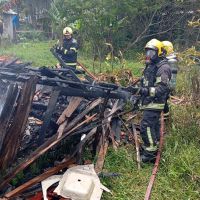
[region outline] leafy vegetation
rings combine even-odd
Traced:
[[[185,1],[172,0],[168,1],[158,0],[149,1],[143,0],[126,0],[122,1],[118,0],[105,0],[101,1],[97,0],[84,0],[86,1],[78,0],[69,1],[71,0],[56,0],[52,2],[49,13],[55,33],[61,34],[64,26],[72,26],[78,33],[78,37],[81,42],[81,45],[84,50],[88,42],[93,56],[97,56],[102,62],[111,47],[105,44],[112,44],[113,54],[119,56],[120,52],[126,52],[134,48],[141,49],[148,40],[153,37],[162,40],[176,41],[180,46],[187,46],[196,43],[199,37],[198,28],[193,29],[187,26],[188,22],[189,21],[193,22],[193,13],[198,14],[198,9],[200,5],[199,1]]]

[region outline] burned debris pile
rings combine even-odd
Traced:
[[[95,171],[98,175],[102,170],[109,142],[110,141],[115,147],[120,137],[121,130],[118,121],[123,120],[121,116],[131,111],[137,110],[138,95],[133,95],[131,107],[129,111],[124,111],[124,106],[127,101],[136,90],[135,88],[125,88],[114,84],[98,81],[90,74],[83,71],[68,67],[60,69],[49,68],[45,67],[35,68],[31,66],[31,63],[22,63],[17,59],[5,58],[0,60],[0,165],[0,187],[1,195],[9,199],[17,196],[26,199],[37,190],[41,190],[40,182],[57,173],[68,168],[71,165],[91,164],[92,160],[86,160],[84,155],[87,150],[93,159],[96,155]],[[23,171],[23,180],[18,181],[15,186],[10,186],[13,179]],[[41,163],[40,167],[34,173],[30,173],[30,168],[37,162]],[[134,132],[128,127],[126,127],[130,135],[136,132],[134,124],[132,124]]]

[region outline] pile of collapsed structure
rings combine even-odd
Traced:
[[[116,147],[116,135],[120,136],[121,130],[113,120],[120,120],[132,138],[137,136],[136,131],[136,127],[132,122],[131,128],[123,121],[122,116],[131,111],[131,117],[138,108],[139,96],[133,94],[132,88],[121,87],[117,85],[98,81],[91,74],[69,67],[60,69],[46,68],[48,67],[33,68],[30,63],[22,63],[15,59],[1,59],[0,64],[0,151],[0,168],[1,176],[0,186],[1,196],[9,199],[17,197],[23,199],[32,199],[36,192],[43,190],[44,200],[49,195],[55,195],[70,199],[101,199],[102,189],[108,190],[100,184],[97,174],[101,173],[109,141]],[[89,150],[93,158],[97,155],[97,160],[94,165],[83,157],[85,150]],[[40,171],[35,174],[30,173],[30,167],[40,158]],[[14,187],[9,183],[23,171],[23,180]],[[123,107],[129,98],[132,98],[130,110],[124,111]],[[59,183],[57,188],[53,184],[55,191],[47,190],[55,181]],[[54,175],[60,172],[65,175]]]

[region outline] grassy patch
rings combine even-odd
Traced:
[[[1,48],[0,50],[0,54],[3,55],[9,55],[20,58],[21,59],[25,62],[32,62],[32,65],[35,66],[54,66],[57,62],[55,58],[52,55],[49,49],[54,45],[53,41],[49,41],[51,42],[33,42],[21,43],[13,46],[9,46],[5,48]]]
[[[109,151],[107,155],[105,164],[104,171],[117,173],[121,176],[117,177],[111,177],[103,178],[102,183],[112,191],[112,194],[106,193],[103,194],[103,199],[107,200],[112,199],[120,200],[143,199],[150,174],[152,169],[152,165],[147,165],[140,171],[137,170],[137,166],[136,163],[134,146],[132,145],[128,145],[123,147],[122,147],[116,151],[112,150],[114,149],[109,149]]]

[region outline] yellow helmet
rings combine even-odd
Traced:
[[[161,57],[163,53],[163,43],[160,41],[156,39],[153,39],[151,40],[146,44],[145,49],[152,49],[157,51],[158,53],[158,57]]]
[[[173,48],[173,44],[169,41],[162,41],[164,49],[166,50],[166,54],[169,55],[174,52]]]
[[[73,34],[73,32],[71,28],[69,27],[65,27],[63,30],[63,35],[66,35],[68,31],[69,34]]]

